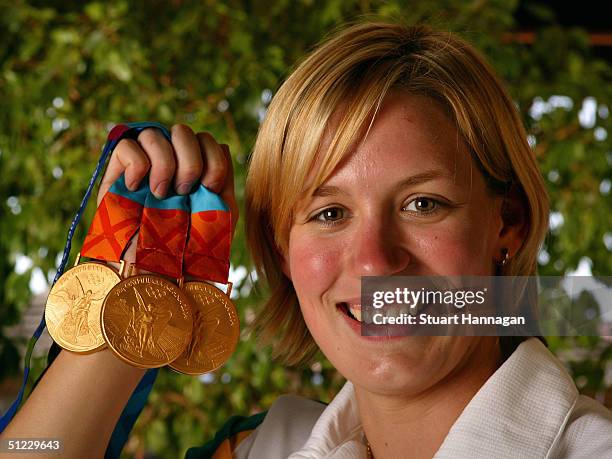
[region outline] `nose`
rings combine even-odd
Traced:
[[[358,276],[389,276],[402,274],[411,262],[411,258],[402,234],[391,224],[386,224],[380,220],[375,221],[365,221],[357,228],[352,242],[353,246],[351,250],[353,255],[351,260],[354,274]]]

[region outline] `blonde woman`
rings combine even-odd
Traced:
[[[272,294],[259,312],[255,328],[260,338],[275,345],[276,355],[290,365],[307,360],[318,347],[348,382],[328,406],[293,396],[280,397],[266,414],[228,424],[212,443],[190,449],[187,457],[292,458],[491,458],[612,457],[612,414],[597,402],[579,395],[572,379],[539,339],[466,336],[431,336],[373,339],[360,335],[360,278],[366,276],[536,275],[536,255],[546,231],[549,211],[544,185],[514,105],[490,67],[470,45],[455,36],[424,28],[369,22],[349,27],[321,45],[296,69],[277,92],[262,124],[252,156],[246,188],[246,230],[253,261]],[[66,457],[101,457],[119,414],[144,372],[126,365],[105,351],[83,356],[62,352],[7,430],[5,436],[63,437]],[[173,126],[171,145],[156,130],[144,130],[137,141],[122,141],[116,149],[104,179],[103,191],[124,171],[128,185],[135,187],[150,170],[150,188],[163,196],[171,183],[183,194],[198,180],[221,195],[238,217],[229,152],[206,133],[194,134],[188,127]]]

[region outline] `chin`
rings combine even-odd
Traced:
[[[334,366],[343,376],[357,387],[367,391],[383,395],[414,394],[435,383],[446,374],[445,367],[449,367],[451,353],[445,351],[446,346],[442,343],[449,337],[406,337],[399,340],[367,349],[355,350],[347,354],[335,352],[336,348],[329,353],[323,351]]]

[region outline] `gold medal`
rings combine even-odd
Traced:
[[[183,285],[183,290],[190,299],[194,309],[194,326],[191,341],[183,354],[169,365],[173,369],[182,373],[193,375],[201,374],[215,370],[226,362],[234,351],[239,340],[240,330],[239,320],[235,307],[229,298],[229,292],[225,294],[213,286],[205,282],[188,282]]]
[[[90,262],[74,266],[61,276],[50,291],[45,309],[45,320],[49,333],[55,342],[65,349],[79,353],[88,353],[103,349],[105,343],[100,326],[100,313],[104,299],[109,291],[121,280],[119,274],[109,266],[99,263]]]
[[[156,368],[166,365],[181,355],[190,341],[193,324],[192,308],[189,300],[181,290],[171,282],[161,277],[148,274],[141,274],[123,280],[109,292],[102,306],[101,319],[102,334],[110,349],[120,358],[130,364],[142,368]]]

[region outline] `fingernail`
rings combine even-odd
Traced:
[[[156,198],[161,199],[165,197],[167,190],[169,182],[168,180],[163,180],[165,181],[160,182],[157,186],[153,192]]]
[[[192,187],[192,183],[189,183],[185,182],[187,183],[182,183],[177,186],[177,193],[182,195],[189,194],[189,191],[190,193]]]

